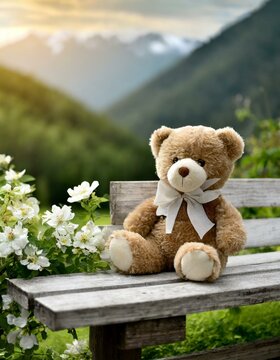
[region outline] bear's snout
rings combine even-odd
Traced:
[[[190,172],[188,168],[186,167],[180,167],[178,170],[178,172],[183,178],[187,176],[189,173]]]

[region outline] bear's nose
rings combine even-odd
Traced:
[[[179,173],[182,177],[186,177],[189,173],[189,169],[186,167],[180,167],[178,171]]]

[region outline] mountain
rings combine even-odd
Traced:
[[[214,127],[233,126],[245,136],[252,131],[253,124],[249,121],[240,123],[235,118],[236,101],[249,102],[254,113],[260,116],[279,116],[280,108],[280,1],[272,0],[246,18],[226,29],[222,33],[194,51],[190,56],[184,59],[177,65],[137,91],[127,98],[108,109],[107,113],[111,118],[142,136],[148,137],[152,130],[162,125],[178,127],[188,124],[200,124],[209,125]]]
[[[90,181],[97,180],[101,183],[97,191],[102,194],[109,191],[109,184],[110,180],[149,179],[154,172],[154,162],[148,146],[135,138],[128,131],[122,130],[105,118],[89,111],[80,104],[56,90],[47,87],[30,77],[21,75],[13,71],[0,67],[0,152],[13,156],[18,170],[26,169],[27,173],[36,177],[39,198],[43,203],[54,202],[64,202],[67,197],[67,189],[85,180]]]
[[[174,36],[152,33],[138,36],[129,40],[120,38],[116,36],[104,36],[96,34],[84,39],[76,37],[66,33],[60,33],[47,37],[31,34],[25,38],[0,48],[0,63],[6,66],[34,76],[48,84],[64,91],[93,109],[98,110],[108,107],[172,65],[192,51],[199,43],[193,40],[183,39]]]

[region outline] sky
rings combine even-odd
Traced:
[[[218,33],[222,29],[241,18],[260,6],[266,0],[0,0],[0,45],[24,36],[31,32],[50,34],[61,32],[66,32],[84,35],[95,33],[135,35],[139,33],[156,32],[197,39],[204,41]]]

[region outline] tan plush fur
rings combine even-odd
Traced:
[[[179,276],[188,279],[188,271],[193,272],[194,266],[190,269],[187,262],[189,258],[186,254],[194,254],[205,261],[197,264],[197,276],[189,280],[212,281],[217,279],[226,265],[228,255],[233,254],[241,249],[245,244],[246,236],[242,221],[241,215],[227,200],[221,197],[203,205],[205,211],[208,217],[216,225],[200,239],[187,214],[187,204],[184,200],[175,221],[174,227],[171,234],[166,234],[165,217],[156,215],[157,207],[154,203],[154,198],[147,199],[128,215],[124,222],[124,230],[114,232],[110,238],[110,242],[116,241],[120,238],[126,240],[132,255],[132,262],[126,270],[119,269],[120,271],[131,274],[157,273],[162,271],[175,269]],[[233,169],[234,163],[243,154],[244,144],[242,139],[231,127],[217,130],[202,126],[187,126],[177,129],[163,127],[155,131],[152,135],[150,143],[153,154],[155,158],[158,177],[169,185],[167,174],[173,163],[174,158],[182,159],[189,158],[196,161],[202,158],[205,162],[204,168],[208,179],[219,178],[220,180],[208,189],[220,189],[228,179]],[[207,273],[209,266],[211,271]]]

